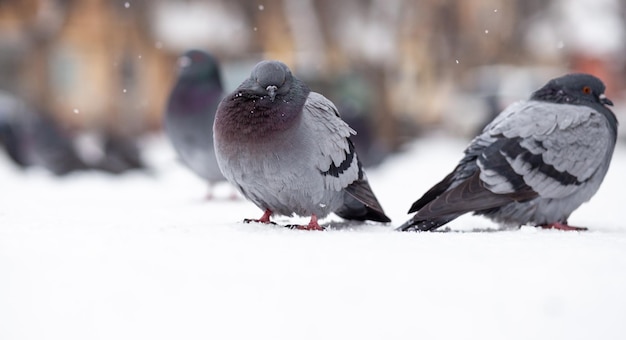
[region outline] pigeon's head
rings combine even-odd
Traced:
[[[189,50],[180,57],[178,58],[179,76],[183,78],[192,79],[196,79],[215,80],[220,81],[221,77],[217,60],[209,53],[199,50]]]
[[[279,61],[262,61],[254,67],[251,74],[252,88],[251,90],[257,95],[261,97],[268,96],[272,102],[273,102],[277,95],[285,94],[289,91],[293,80],[293,76],[289,68],[283,63]]]
[[[581,105],[613,105],[612,101],[605,96],[605,86],[601,80],[594,76],[587,74],[570,74],[550,80],[547,84],[532,95],[531,99],[557,103]]]

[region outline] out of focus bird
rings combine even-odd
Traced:
[[[214,57],[206,52],[198,50],[190,50],[178,59],[179,69],[179,75],[168,99],[165,115],[165,131],[181,161],[196,174],[207,181],[210,186],[214,183],[224,180],[217,163],[214,150],[212,130],[216,109],[223,96],[222,80],[218,62]]]
[[[41,110],[36,110],[30,107],[20,100],[8,94],[1,94],[2,109],[5,113],[0,114],[0,140],[4,146],[10,158],[20,167],[40,166],[57,175],[64,175],[74,171],[87,169],[86,165],[79,156],[74,146],[72,135],[55,120],[52,115]]]
[[[2,114],[0,110],[0,145],[2,145],[10,159],[16,164],[21,167],[28,166],[22,150],[23,146],[20,142],[20,136],[19,138],[20,131],[11,117]]]
[[[132,170],[146,170],[147,167],[143,160],[137,138],[133,136],[114,132],[108,132],[103,136],[102,147],[102,156],[92,167],[113,174],[120,174]]]
[[[270,217],[274,214],[289,216],[295,215],[310,216],[310,223],[297,229],[322,230],[317,220],[333,212],[344,219],[366,221],[390,222],[372,191],[350,138],[354,132],[340,117],[334,104],[320,94],[311,91],[306,84],[294,76],[284,63],[277,61],[262,61],[254,67],[249,78],[223,99],[218,108],[214,126],[215,149],[220,168],[227,179],[248,199],[265,212],[259,220],[247,220],[271,224]]]
[[[468,212],[483,215],[501,224],[517,226],[528,224],[564,230],[587,230],[567,224],[570,214],[595,194],[600,186],[609,167],[616,141],[618,123],[616,117],[608,107],[612,102],[604,96],[605,86],[598,78],[585,74],[569,74],[552,80],[531,95],[529,100],[514,103],[501,112],[471,143],[465,151],[465,155],[455,169],[414,203],[408,212],[416,215],[397,229],[403,231],[426,231],[433,230]]]

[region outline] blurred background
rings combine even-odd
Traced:
[[[76,169],[90,163],[114,173],[142,166],[136,139],[161,131],[164,107],[176,76],[176,58],[190,48],[204,49],[215,55],[221,64],[226,91],[231,92],[249,73],[254,64],[263,59],[278,59],[288,64],[296,75],[337,104],[343,117],[369,142],[376,142],[369,163],[376,164],[388,153],[400,150],[407,141],[434,133],[471,138],[494,115],[513,101],[526,98],[549,79],[567,72],[589,72],[601,78],[607,86],[607,95],[615,102],[614,111],[623,121],[626,1],[620,0],[303,0],[210,0],[206,1],[148,0],[0,0],[0,131],[11,156],[20,159],[10,141],[9,121],[24,120],[31,122],[22,128],[45,140],[38,142],[52,147],[55,134],[67,137],[78,154],[62,157]],[[54,133],[41,132],[40,127],[54,124]],[[62,167],[53,172],[62,174],[67,171]]]

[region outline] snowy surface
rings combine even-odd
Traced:
[[[492,223],[480,217],[465,216],[451,223],[452,233],[397,233],[390,226],[342,224],[331,218],[332,227],[324,232],[310,232],[239,222],[246,217],[260,217],[261,211],[246,201],[228,199],[230,188],[225,185],[218,187],[219,200],[205,201],[206,186],[176,163],[170,147],[161,139],[148,142],[148,159],[155,169],[149,174],[138,172],[116,177],[95,173],[82,173],[59,179],[37,169],[22,173],[0,155],[0,340],[35,339],[481,339],[626,339],[626,227],[620,213],[625,186],[626,148],[619,146],[607,178],[596,196],[572,215],[570,223],[590,227],[588,232],[561,232],[524,227],[519,230],[497,231]],[[368,173],[372,187],[396,226],[405,221],[410,204],[455,165],[468,141],[437,138],[420,141]],[[280,218],[278,222],[298,222],[307,220]]]

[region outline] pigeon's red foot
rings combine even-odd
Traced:
[[[316,215],[312,215],[310,221],[307,225],[289,225],[288,227],[292,228],[293,229],[303,230],[314,231],[312,230],[319,231],[324,231],[325,229],[318,224]]]
[[[571,226],[566,223],[555,222],[553,223],[540,225],[541,228],[546,229],[553,229],[567,231],[584,231],[589,230],[585,227],[581,227]]]
[[[270,221],[270,216],[272,215],[272,211],[268,209],[266,209],[262,217],[258,219],[244,219],[244,223],[250,223],[252,222],[270,224],[275,224],[275,223]]]

